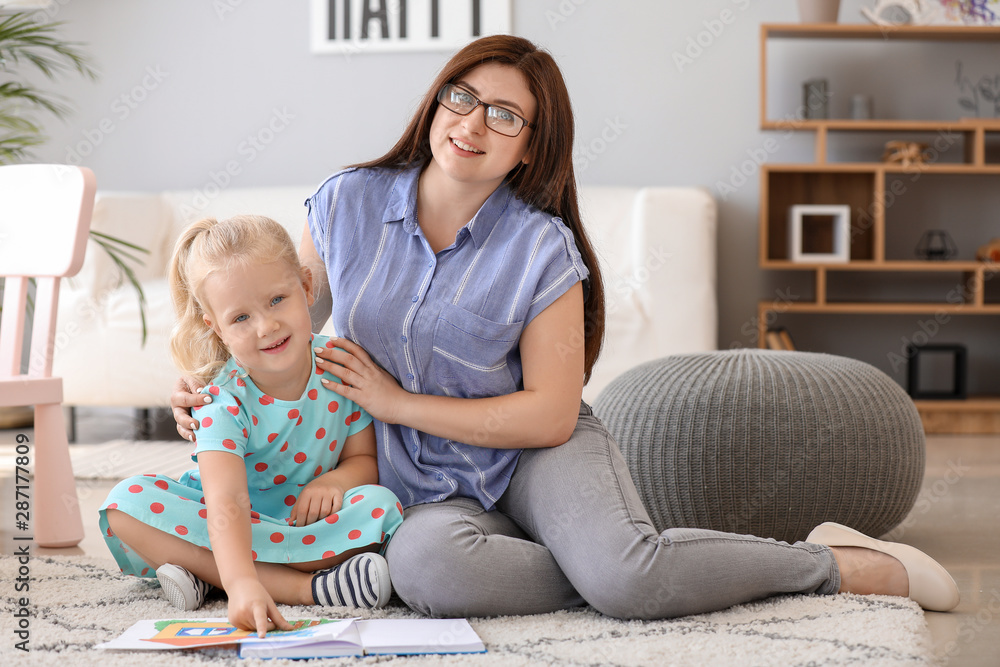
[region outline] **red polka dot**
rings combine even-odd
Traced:
[[[274,400],[272,396],[264,395],[258,399],[261,405],[268,405],[273,404]]]
[[[323,467],[321,466],[317,466],[314,473],[314,477],[319,476],[323,473]]]
[[[360,538],[362,534],[360,530],[355,529],[355,530],[350,531],[348,534],[348,538],[351,540],[355,540]]]
[[[245,387],[246,385],[245,381],[241,378],[237,378],[237,385],[240,387]]]
[[[272,433],[267,436],[267,439],[270,444],[271,443],[275,440],[278,435],[277,433]]]
[[[336,523],[339,519],[339,514],[338,516],[337,512],[326,517],[325,521],[330,524]]]
[[[316,539],[317,538],[313,535],[305,535],[302,540],[303,544],[310,545],[314,543]]]
[[[149,572],[149,568],[147,567],[141,570],[140,574],[144,576]]]
[[[310,400],[316,400],[318,396],[318,390],[314,388],[310,389],[308,393],[307,394]]]
[[[257,524],[261,523],[261,520],[258,518],[251,517],[251,523],[253,524]]]
[[[153,484],[159,488],[166,490],[169,488],[169,484],[164,480],[158,480]]]
[[[242,406],[242,404],[239,398],[235,396],[233,397],[237,405],[238,406]]]
[[[248,430],[245,428],[242,429],[242,434],[244,438],[248,438],[249,436]]]
[[[252,551],[252,558],[255,562],[257,560],[258,556],[257,552],[253,550]]]
[[[210,417],[206,417],[201,420],[201,426],[206,428],[211,426],[214,420]]]
[[[231,450],[235,450],[237,447],[236,443],[230,439],[225,439],[222,443],[224,447]]]
[[[326,347],[332,349],[335,347],[335,346],[332,340],[328,340],[326,343]]]
[[[273,543],[281,543],[284,539],[284,534],[275,532],[271,534],[270,539]]]
[[[297,420],[296,426],[297,424],[297,426],[302,424],[303,422],[303,416],[300,415]]]
[[[339,404],[336,400],[332,401],[328,404],[328,409],[331,413],[335,413],[339,408]]]
[[[111,503],[106,509],[108,510],[117,509],[118,506],[117,503]]]
[[[316,434],[316,438],[318,439],[322,439],[324,438],[326,433],[325,428],[321,428],[317,430]]]
[[[345,424],[349,426],[352,423],[359,420],[361,417],[360,411],[356,411],[345,419]]]
[[[210,393],[215,396],[219,396],[220,392],[219,387],[214,385],[210,385],[208,389],[209,393]]]
[[[257,426],[258,424],[258,419],[256,415],[252,415],[252,422],[254,426]]]
[[[140,485],[137,484],[129,486],[129,490],[130,492],[135,494],[139,493],[143,491],[143,487]]]
[[[327,551],[323,553],[322,558],[331,558],[337,555],[334,551]]]
[[[279,475],[274,478],[274,484],[279,485],[285,482],[287,478],[283,475]]]
[[[353,497],[352,497],[350,501],[351,504],[354,504],[364,499],[364,495],[357,495]]]
[[[293,495],[288,495],[284,500],[285,505],[290,507],[294,505],[296,501],[296,497]]]
[[[329,447],[330,451],[335,451],[336,448],[338,444],[338,439],[337,441],[336,439],[331,442]]]
[[[207,519],[207,510],[205,509],[200,509],[198,513],[199,517],[204,518],[202,519]]]
[[[385,512],[382,508],[377,508],[373,509],[371,514],[373,518],[377,519],[383,516]]]
[[[143,476],[148,477],[154,477],[157,475],[154,473],[145,473],[147,474],[143,474]]]
[[[299,417],[299,410],[297,409],[291,409],[287,414],[289,419],[295,419]]]
[[[107,534],[109,537],[113,537],[114,535],[114,534],[111,528],[108,528],[107,530]]]
[[[403,509],[400,503],[398,501],[396,504],[396,507],[400,514],[403,514]]]
[[[259,472],[263,472],[268,468],[268,464],[264,463],[265,462],[260,462],[255,465],[255,470]]]
[[[314,373],[318,375],[322,375],[324,374],[324,370],[321,368],[317,366],[315,369]]]
[[[175,527],[175,531],[180,535],[187,535],[189,531],[188,532],[188,528],[182,525],[179,525]]]
[[[163,504],[159,503],[152,503],[150,506],[150,510],[154,513],[158,514],[163,512],[165,508]]]
[[[285,452],[288,448],[288,442],[286,441],[282,446],[279,451],[280,452]]]
[[[239,407],[235,406],[227,406],[227,409],[232,415],[237,416],[239,413]]]
[[[302,452],[297,452],[294,457],[294,461],[299,464],[301,464],[305,462],[307,458],[306,454]]]
[[[259,519],[261,517],[260,516],[259,512],[251,510],[250,514],[251,518],[255,518]]]

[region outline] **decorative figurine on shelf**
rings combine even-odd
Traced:
[[[946,23],[946,17],[940,3],[929,0],[876,0],[875,6],[871,9],[864,7],[859,11],[875,25],[885,26],[908,25],[932,25]]]
[[[927,144],[917,142],[899,141],[888,141],[885,146],[885,150],[882,156],[882,161],[887,163],[894,164],[898,163],[905,167],[924,164],[926,160],[925,151],[929,148]]]
[[[929,230],[923,234],[919,241],[915,250],[917,256],[922,259],[927,260],[945,260],[949,259],[957,254],[957,247],[947,232],[943,230]]]
[[[985,262],[1000,263],[1000,238],[994,238],[988,243],[978,248],[976,255],[976,259]]]

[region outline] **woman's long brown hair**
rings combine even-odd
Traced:
[[[425,163],[432,158],[429,137],[431,124],[438,106],[437,93],[445,84],[456,80],[478,66],[487,63],[496,63],[513,67],[522,73],[539,108],[529,143],[531,159],[527,164],[519,163],[508,175],[508,184],[519,199],[563,220],[574,235],[577,247],[590,273],[584,306],[585,382],[589,379],[602,347],[605,323],[605,303],[603,283],[596,255],[581,222],[572,156],[574,121],[569,95],[560,71],[553,58],[526,39],[508,35],[493,35],[474,41],[461,50],[446,64],[432,84],[397,144],[379,159],[353,166],[399,168]]]

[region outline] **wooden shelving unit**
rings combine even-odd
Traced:
[[[813,132],[815,144],[814,162],[801,164],[766,164],[761,167],[761,190],[759,220],[759,265],[766,270],[811,271],[815,280],[814,302],[760,302],[758,306],[758,342],[764,347],[767,324],[779,313],[848,314],[1000,315],[1000,301],[990,301],[986,296],[985,283],[1000,271],[1000,265],[974,261],[914,261],[891,259],[886,257],[886,199],[888,178],[898,174],[995,175],[1000,183],[1000,164],[987,161],[987,138],[1000,139],[1000,119],[922,120],[900,119],[859,120],[843,119],[808,120],[771,118],[767,106],[767,44],[772,39],[854,40],[912,40],[937,42],[976,41],[1000,44],[1000,27],[934,26],[900,26],[888,28],[872,25],[828,24],[763,24],[760,31],[760,125],[763,130]],[[898,133],[902,135],[950,133],[961,135],[963,161],[905,166],[873,162],[829,162],[829,138],[839,132]],[[952,298],[922,302],[840,301],[829,299],[829,277],[834,272],[917,273],[954,273],[962,290]],[[788,210],[793,204],[848,204],[851,208],[849,261],[845,263],[803,263],[790,261],[788,246]],[[928,433],[1000,433],[1000,396],[979,396],[960,401],[915,401]]]

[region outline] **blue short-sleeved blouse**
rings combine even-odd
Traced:
[[[338,334],[359,344],[410,392],[457,397],[475,398],[509,394],[523,388],[519,346],[520,333],[532,319],[576,283],[589,276],[570,230],[559,220],[517,199],[505,184],[498,188],[457,236],[454,244],[434,254],[416,220],[416,197],[419,168],[402,169],[350,169],[333,175],[306,201],[310,230],[316,249],[326,265],[333,299],[333,323]],[[380,483],[393,491],[405,506],[438,501],[455,496],[474,498],[489,510],[506,489],[521,450],[486,448],[436,437],[404,426],[376,422]]]

